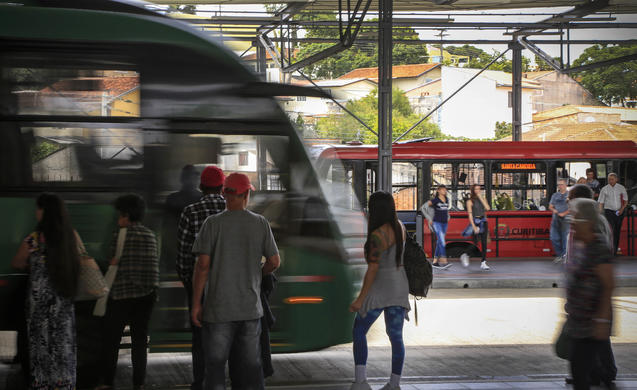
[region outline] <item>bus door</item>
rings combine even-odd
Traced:
[[[491,251],[498,257],[534,257],[551,255],[552,249],[549,238],[551,218],[551,213],[547,212],[550,196],[547,190],[547,163],[540,161],[493,161],[491,165],[491,207],[493,211],[489,215],[489,222],[492,239],[490,246]]]
[[[621,248],[625,255],[634,256],[637,254],[637,211],[635,210],[637,207],[637,161],[633,160],[622,160],[619,164],[619,170],[618,172],[620,184],[624,185],[628,194],[628,205],[626,209],[625,217],[623,222],[619,248]]]

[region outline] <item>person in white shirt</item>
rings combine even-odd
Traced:
[[[628,196],[625,187],[618,183],[617,184],[618,178],[615,173],[610,173],[608,176],[608,184],[602,188],[598,200],[599,205],[610,225],[613,231],[614,254],[616,255],[617,253],[624,211],[628,203]]]

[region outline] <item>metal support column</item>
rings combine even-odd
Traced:
[[[254,41],[254,46],[256,47],[256,51],[257,67],[256,71],[262,80],[263,81],[267,81],[267,71],[266,48],[260,40]]]
[[[519,42],[515,41],[508,46],[512,51],[512,121],[512,141],[522,141],[521,131],[522,121],[522,51],[523,47]]]
[[[378,172],[377,189],[391,192],[392,186],[392,36],[393,0],[379,0],[379,40],[378,71],[379,83],[378,106],[378,157],[379,161],[378,168]]]

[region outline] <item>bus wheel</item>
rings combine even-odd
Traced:
[[[447,256],[450,258],[459,258],[463,253],[467,253],[471,257],[477,257],[481,256],[481,252],[475,245],[468,243],[449,243],[446,247]]]

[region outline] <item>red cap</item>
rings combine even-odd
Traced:
[[[202,172],[200,178],[200,182],[202,186],[207,187],[218,187],[223,185],[225,178],[223,171],[219,168],[215,166],[207,166]]]
[[[238,194],[242,194],[249,190],[255,190],[255,188],[251,185],[249,177],[247,175],[240,173],[232,173],[226,177],[223,188],[224,192],[226,192]]]

